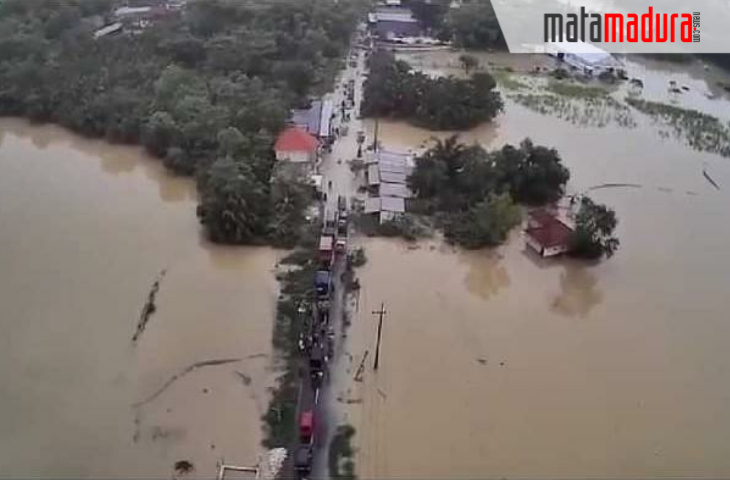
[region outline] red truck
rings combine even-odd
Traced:
[[[329,270],[333,260],[334,250],[335,244],[335,240],[334,236],[330,235],[323,235],[320,237],[319,250],[319,254],[318,252],[320,266],[325,269]]]
[[[315,418],[313,410],[308,410],[302,412],[300,416],[299,428],[300,440],[303,444],[311,444],[314,436],[314,432]]]

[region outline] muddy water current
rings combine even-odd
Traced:
[[[1,119],[0,128],[0,477],[81,477],[171,478],[175,461],[188,460],[195,466],[195,475],[213,477],[218,460],[241,464],[255,463],[261,439],[260,417],[268,404],[267,389],[272,380],[271,332],[276,291],[273,269],[278,255],[270,249],[234,249],[212,246],[202,239],[195,216],[196,196],[193,181],[167,175],[158,162],[148,158],[138,149],[85,140],[53,126],[32,126],[20,120]],[[144,303],[156,279],[160,279],[155,311],[136,343],[132,342]]]
[[[596,265],[564,259],[543,260],[528,252],[518,231],[505,246],[491,251],[461,252],[433,238],[414,246],[381,239],[361,240],[369,261],[359,272],[362,288],[348,337],[349,360],[338,376],[342,420],[357,428],[357,468],[361,477],[658,477],[663,476],[730,477],[730,398],[728,342],[730,335],[730,221],[730,159],[692,149],[680,139],[661,135],[653,120],[634,110],[631,129],[611,122],[601,128],[569,122],[537,112],[507,99],[505,113],[493,124],[462,133],[463,140],[494,148],[530,137],[537,143],[557,147],[571,171],[569,193],[586,193],[617,210],[621,248],[616,257]],[[630,67],[645,79],[647,99],[661,100],[669,77],[689,86],[691,95],[715,89],[697,72],[684,73],[681,67],[631,60]],[[419,151],[432,136],[445,137],[397,122],[381,121],[378,134],[384,148]],[[380,370],[372,372],[377,310],[384,301],[386,309]],[[730,104],[722,96],[712,100],[704,96],[693,108],[710,103],[709,113],[728,116]],[[370,352],[363,383],[352,381],[365,350]],[[720,189],[707,182],[703,170],[711,174]]]

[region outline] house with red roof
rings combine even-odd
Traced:
[[[574,230],[556,216],[544,210],[537,210],[529,214],[528,227],[524,232],[527,245],[543,257],[553,257],[568,252],[570,248],[570,237]]]
[[[277,139],[274,147],[277,159],[280,164],[290,164],[303,173],[313,169],[316,165],[317,155],[319,148],[319,142],[315,137],[303,130],[297,127],[290,127],[282,132]]]

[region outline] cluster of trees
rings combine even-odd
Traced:
[[[443,141],[440,140],[416,160],[416,167],[409,179],[409,185],[416,195],[416,201],[425,212],[441,214],[445,233],[451,240],[468,248],[478,248],[500,244],[506,239],[509,231],[522,220],[518,203],[536,205],[554,201],[561,197],[570,175],[556,150],[534,145],[529,139],[524,140],[519,147],[508,145],[494,152],[488,152],[478,145],[468,146],[460,143],[455,135]]]
[[[407,63],[395,59],[392,53],[385,51],[377,51],[369,59],[370,74],[364,84],[364,94],[361,110],[362,116],[376,116],[406,119],[426,128],[437,130],[457,130],[466,129],[493,119],[503,108],[503,102],[499,93],[495,91],[496,83],[493,77],[485,72],[475,73],[470,79],[464,80],[451,77],[445,78],[432,78],[419,72],[414,72]]]
[[[496,15],[490,0],[472,0],[463,4],[460,8],[450,10],[443,27],[441,37],[452,38],[458,46],[469,49],[503,49],[507,46]]]
[[[471,49],[491,49],[495,48],[504,49],[506,45],[497,17],[492,6],[491,0],[464,0],[460,8],[450,8],[451,0],[403,0],[403,5],[409,7],[429,35],[444,40],[453,40],[459,47]]]
[[[466,248],[475,249],[501,244],[506,240],[511,230],[521,222],[521,205],[538,206],[557,201],[563,196],[571,172],[562,164],[560,154],[554,149],[536,145],[528,138],[522,141],[519,146],[505,145],[501,149],[489,152],[478,145],[467,145],[460,143],[456,135],[439,141],[416,160],[416,168],[407,181],[416,197],[412,202],[412,209],[437,216],[448,239]],[[571,255],[591,259],[613,256],[619,246],[619,241],[613,234],[617,224],[615,212],[604,205],[598,204],[587,197],[582,197],[574,232],[570,240]]]
[[[598,204],[588,197],[582,197],[576,220],[576,227],[571,239],[571,254],[576,257],[590,259],[597,259],[603,256],[610,258],[616,252],[620,245],[620,241],[613,234],[618,222],[614,211],[604,205]]]
[[[363,7],[355,0],[269,0],[265,2],[243,2],[223,0],[191,0],[184,15],[167,15],[136,35],[109,36],[94,40],[93,33],[101,23],[112,21],[111,12],[118,2],[111,0],[3,0],[0,17],[0,115],[26,116],[35,120],[58,123],[84,135],[105,137],[111,141],[141,143],[178,174],[197,174],[201,180],[201,219],[215,241],[242,243],[259,239],[280,223],[277,215],[291,216],[291,207],[301,205],[271,185],[274,135],[285,126],[289,108],[303,103],[311,92],[330,88]],[[299,185],[290,189],[300,193]],[[145,0],[146,5],[160,0]]]

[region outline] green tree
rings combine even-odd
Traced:
[[[364,116],[381,116],[407,119],[432,130],[461,130],[492,120],[504,107],[499,91],[495,91],[496,83],[489,73],[483,72],[469,79],[443,78],[431,78],[419,72],[413,72],[406,63],[396,60],[391,52],[380,51],[373,54],[369,60],[370,75],[364,84],[364,94],[361,111]]]
[[[211,240],[220,243],[244,244],[254,242],[262,238],[266,232],[268,213],[268,194],[264,186],[259,183],[248,165],[242,162],[236,162],[229,158],[223,158],[215,161],[210,168],[207,179],[201,193],[201,201],[197,213]]]
[[[272,185],[271,195],[273,212],[269,235],[272,244],[278,247],[291,248],[297,245],[301,237],[303,227],[305,223],[304,213],[313,200],[313,188],[309,185],[298,181],[281,179],[277,179]]]
[[[557,200],[563,195],[565,186],[570,177],[569,171],[562,163],[562,159],[556,150],[541,146],[535,146],[529,138],[523,141],[518,148],[508,145],[504,146],[494,157],[495,167],[501,174],[500,183],[506,185],[515,200],[521,203],[537,205]]]
[[[490,0],[477,0],[462,5],[461,8],[451,10],[447,20],[447,28],[453,35],[455,41],[460,47],[477,49],[492,48],[505,48],[504,39],[495,13]]]
[[[467,211],[454,216],[446,225],[445,234],[452,241],[468,249],[477,249],[501,244],[506,240],[511,230],[520,223],[521,219],[520,209],[512,200],[508,193],[500,195],[491,195],[486,199]]]
[[[234,127],[228,127],[219,131],[217,135],[218,150],[218,154],[223,157],[238,157],[245,154],[248,146],[247,140],[240,130]]]
[[[471,70],[478,68],[479,62],[477,58],[471,55],[463,54],[458,57],[463,69],[465,70],[466,74],[469,74]]]
[[[620,245],[620,241],[613,234],[618,222],[614,211],[604,205],[596,203],[588,197],[583,197],[576,220],[576,228],[570,239],[571,255],[582,258],[597,259],[605,255],[608,259],[614,255]]]
[[[180,136],[180,130],[177,124],[171,115],[165,111],[157,111],[151,116],[144,129],[143,138],[143,142],[148,151],[156,155],[161,157],[165,155],[170,147],[176,144]]]

